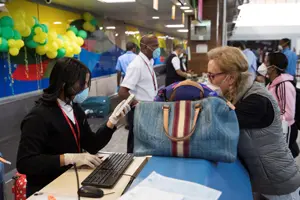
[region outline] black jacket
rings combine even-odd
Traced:
[[[21,173],[27,175],[27,197],[38,191],[51,182],[67,170],[71,166],[60,167],[60,155],[67,153],[78,153],[77,145],[71,130],[60,109],[56,103],[46,103],[40,100],[37,104],[24,119],[21,125],[21,133],[22,131],[17,157],[17,170]],[[109,129],[106,125],[102,127],[95,133],[91,130],[86,118],[85,114],[78,104],[74,104],[73,107],[74,113],[79,124],[80,132],[80,140],[81,148],[92,154],[95,154],[109,142],[115,129]]]
[[[182,81],[186,79],[185,78],[178,75],[172,63],[172,59],[175,57],[177,57],[178,56],[172,53],[167,59],[166,62],[166,76],[165,87],[166,87],[176,82]],[[183,68],[183,66],[181,60],[180,61],[180,67],[182,71],[186,71]]]

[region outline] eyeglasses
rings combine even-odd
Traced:
[[[210,81],[214,80],[216,76],[222,75],[226,73],[222,72],[219,72],[221,73],[208,73],[207,75]]]

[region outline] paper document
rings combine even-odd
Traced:
[[[182,195],[171,193],[165,192],[154,188],[142,187],[138,186],[136,187],[121,197],[119,200],[154,200],[152,199],[159,200],[184,200],[184,196]]]
[[[132,191],[136,196],[140,192],[139,188],[143,188],[143,193],[147,194],[152,196],[158,190],[167,193],[163,199],[168,200],[167,194],[172,195],[176,194],[180,196],[171,198],[174,200],[188,200],[218,200],[221,195],[221,192],[217,190],[198,184],[186,181],[176,179],[163,176],[153,171],[149,176],[136,186]],[[158,197],[153,199],[153,196],[150,198],[146,198],[146,194],[145,198],[132,198],[119,199],[122,200],[133,200],[138,199],[142,200],[155,199],[159,199]],[[128,195],[130,195],[131,190]],[[126,193],[124,196],[128,194]]]

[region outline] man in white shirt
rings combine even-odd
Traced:
[[[175,48],[174,52],[167,58],[166,63],[166,79],[165,86],[168,86],[176,82],[182,81],[191,76],[190,74],[186,73],[186,70],[180,60],[179,57],[182,57],[183,55],[184,50],[182,45],[176,45]]]
[[[152,35],[143,36],[140,43],[141,51],[137,57],[129,64],[125,77],[121,85],[119,92],[119,96],[123,99],[127,99],[131,94],[135,94],[135,99],[132,104],[135,105],[140,101],[153,101],[157,93],[158,89],[156,76],[153,67],[153,63],[152,59],[160,56],[160,50],[158,41],[156,36]],[[129,133],[127,145],[127,152],[132,154],[133,150],[133,129],[134,109],[128,114],[129,129]]]

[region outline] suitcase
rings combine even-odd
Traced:
[[[13,178],[13,179],[15,182],[12,188],[12,193],[14,194],[15,198],[15,200],[26,200],[26,186],[27,184],[26,175],[18,173],[16,173],[16,174]]]
[[[91,117],[107,117],[110,112],[110,104],[111,106],[110,98],[106,96],[101,96],[97,97],[90,97],[84,101],[81,105],[88,118]]]

